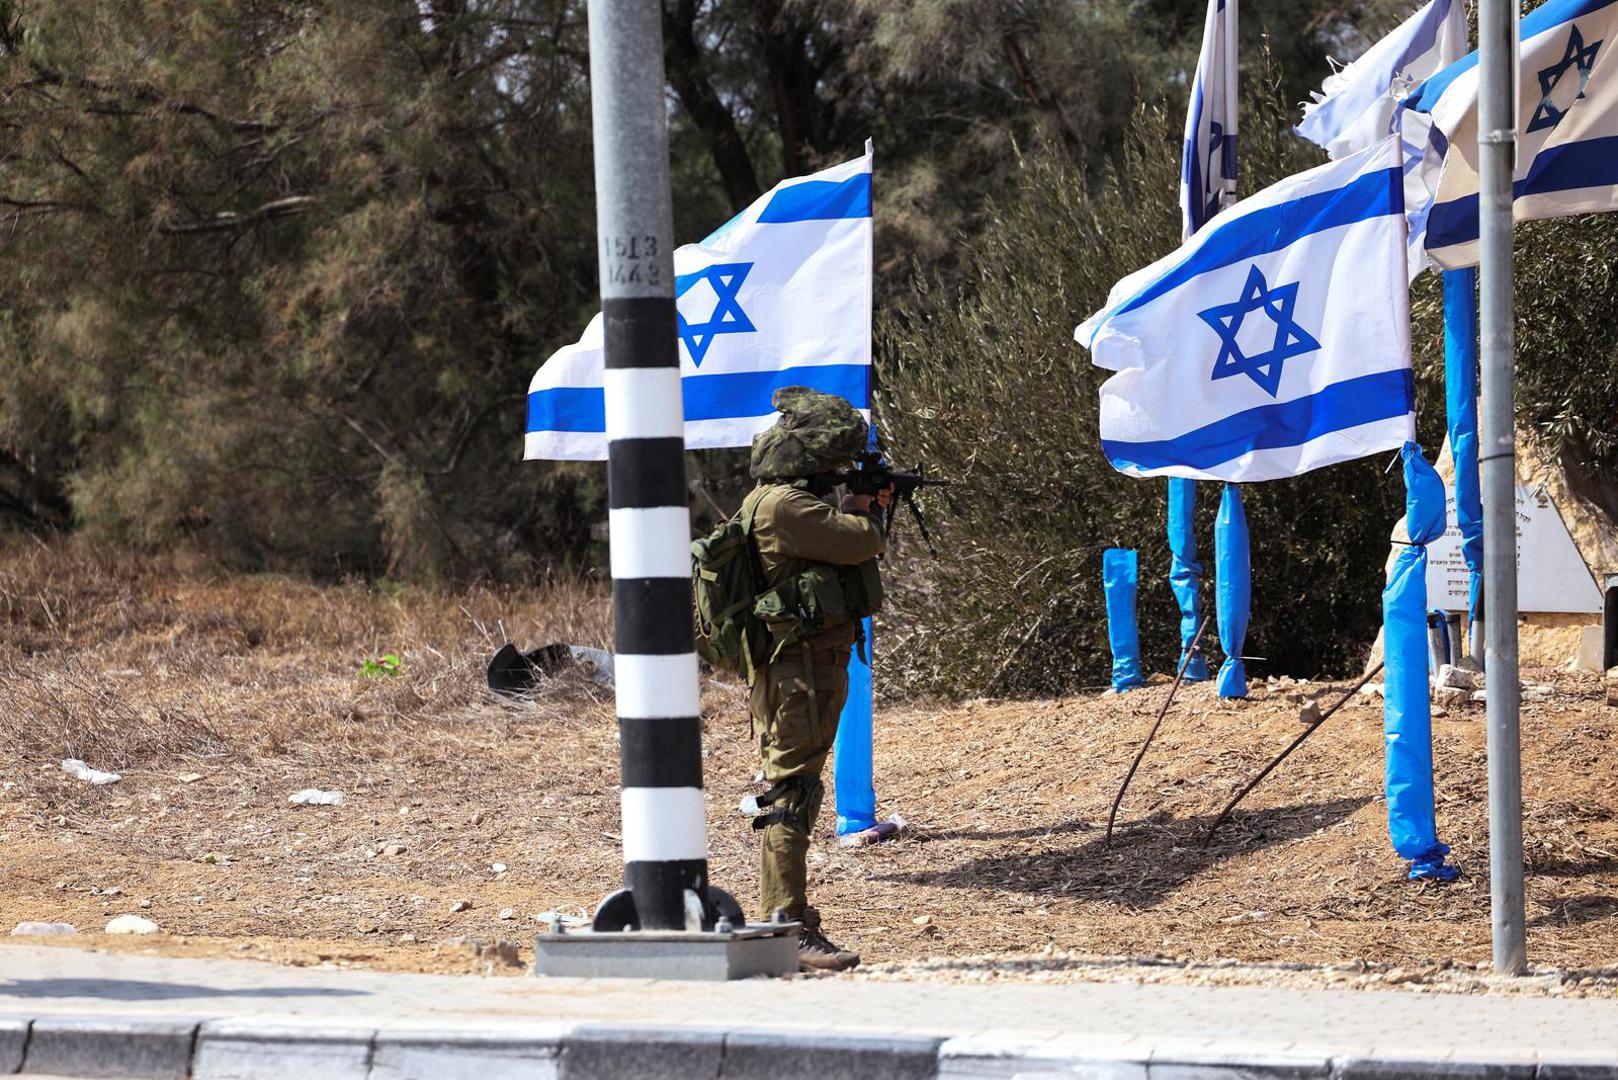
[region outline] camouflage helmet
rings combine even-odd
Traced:
[[[853,461],[866,447],[869,429],[866,421],[854,407],[843,398],[804,387],[793,386],[776,389],[771,403],[782,414],[774,425],[754,437],[751,454],[750,472],[755,479],[805,478],[832,471]]]

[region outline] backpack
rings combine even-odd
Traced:
[[[751,686],[766,630],[754,612],[755,601],[765,589],[762,568],[751,536],[757,503],[716,526],[710,533],[692,543],[693,564],[692,575],[696,648],[700,657],[714,667],[741,675]]]

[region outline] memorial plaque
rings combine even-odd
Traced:
[[[1577,549],[1566,526],[1548,493],[1518,486],[1516,499],[1519,611],[1527,613],[1599,613],[1602,609],[1601,595],[1594,578]],[[1431,610],[1466,611],[1468,606],[1469,577],[1461,554],[1453,488],[1446,488],[1448,528],[1443,536],[1428,546],[1428,605]]]

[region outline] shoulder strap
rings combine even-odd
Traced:
[[[767,488],[758,487],[748,494],[738,512],[744,536],[751,539],[755,519]]]
[[[755,598],[766,592],[769,587],[763,569],[761,557],[753,534],[757,513],[768,494],[768,488],[758,487],[747,496],[738,512],[742,533],[742,542],[753,586],[753,593]],[[750,688],[754,686],[758,672],[758,665],[753,653],[750,630],[744,631],[742,646],[744,683]],[[751,626],[753,621],[750,615],[747,623]]]
[[[745,499],[739,512],[744,544],[747,550],[754,583],[755,594],[761,594],[769,588],[763,570],[761,558],[754,535],[754,528],[757,515],[769,492],[769,488],[762,486],[754,489]]]

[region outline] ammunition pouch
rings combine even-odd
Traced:
[[[866,618],[879,610],[883,599],[878,562],[874,558],[856,566],[817,564],[759,595],[752,611],[770,629],[773,640],[771,663],[787,647],[823,631]]]

